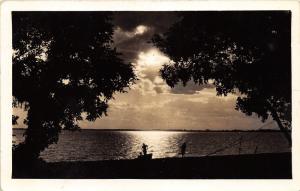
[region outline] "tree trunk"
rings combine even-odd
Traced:
[[[27,128],[24,135],[25,135],[25,140],[14,148],[13,151],[13,159],[16,163],[17,162],[27,161],[28,163],[36,161],[36,159],[38,159],[40,152],[44,150],[48,145],[48,139],[47,141],[48,136],[47,131],[42,125],[43,113],[39,105],[34,104],[30,104],[30,109],[28,110],[27,123]]]
[[[273,118],[277,123],[280,129],[284,134],[284,135],[286,138],[288,142],[290,147],[292,146],[292,144],[291,135],[286,127],[284,127],[276,111],[269,102],[269,107]]]

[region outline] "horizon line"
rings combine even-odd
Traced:
[[[221,129],[217,130],[209,129],[109,129],[91,128],[82,128],[73,131],[89,130],[93,130],[108,131],[182,131],[205,132],[222,132],[227,131],[231,132],[235,131],[236,132],[241,131],[239,132],[248,131],[282,131],[279,129],[270,129],[272,128],[264,129]],[[20,130],[24,130],[28,128],[26,128],[14,127],[11,129]],[[61,129],[63,130],[67,130],[68,129]],[[72,131],[73,130],[68,130],[70,131]]]

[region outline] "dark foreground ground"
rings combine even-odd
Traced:
[[[40,162],[31,167],[22,165],[22,167],[13,164],[13,178],[48,178],[65,179],[69,178],[74,179],[139,179],[223,179],[288,179],[292,178],[291,167],[291,153],[274,153],[272,154],[240,155],[228,156],[195,157],[183,158],[172,158],[145,160],[127,160],[105,161],[79,162],[64,162],[50,163]]]

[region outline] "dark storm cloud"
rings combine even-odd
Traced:
[[[148,12],[144,11],[146,12],[114,12],[114,22],[115,26],[120,26],[123,30],[128,31],[132,31],[136,28],[135,27],[139,25],[143,25],[148,26],[154,29],[154,32],[159,33],[165,32],[178,18],[176,12]]]
[[[125,61],[130,62],[134,62],[140,52],[145,51],[151,48],[153,48],[153,44],[149,43],[154,33],[150,30],[145,32],[145,33],[138,35],[131,36],[127,36],[125,32],[121,29],[117,29],[115,32],[114,39],[114,44],[118,51],[122,53],[122,56]]]
[[[114,43],[117,50],[123,54],[123,59],[128,62],[133,62],[137,57],[140,52],[150,50],[153,46],[150,42],[153,35],[166,32],[169,27],[179,18],[176,12],[114,12],[113,16],[115,28]],[[135,31],[138,26],[144,26],[148,29],[141,34],[133,35]]]

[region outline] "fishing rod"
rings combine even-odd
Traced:
[[[238,138],[238,139],[230,143],[225,146],[205,155],[205,156],[209,156],[220,152],[237,145],[237,144],[241,145],[241,137]],[[264,127],[271,124],[272,123],[274,123],[274,121],[272,121],[263,125],[259,128],[256,130],[260,130]],[[247,141],[248,141],[254,138],[253,136],[251,139],[251,137],[247,139],[243,139]],[[257,138],[257,137],[258,136],[254,137]]]

